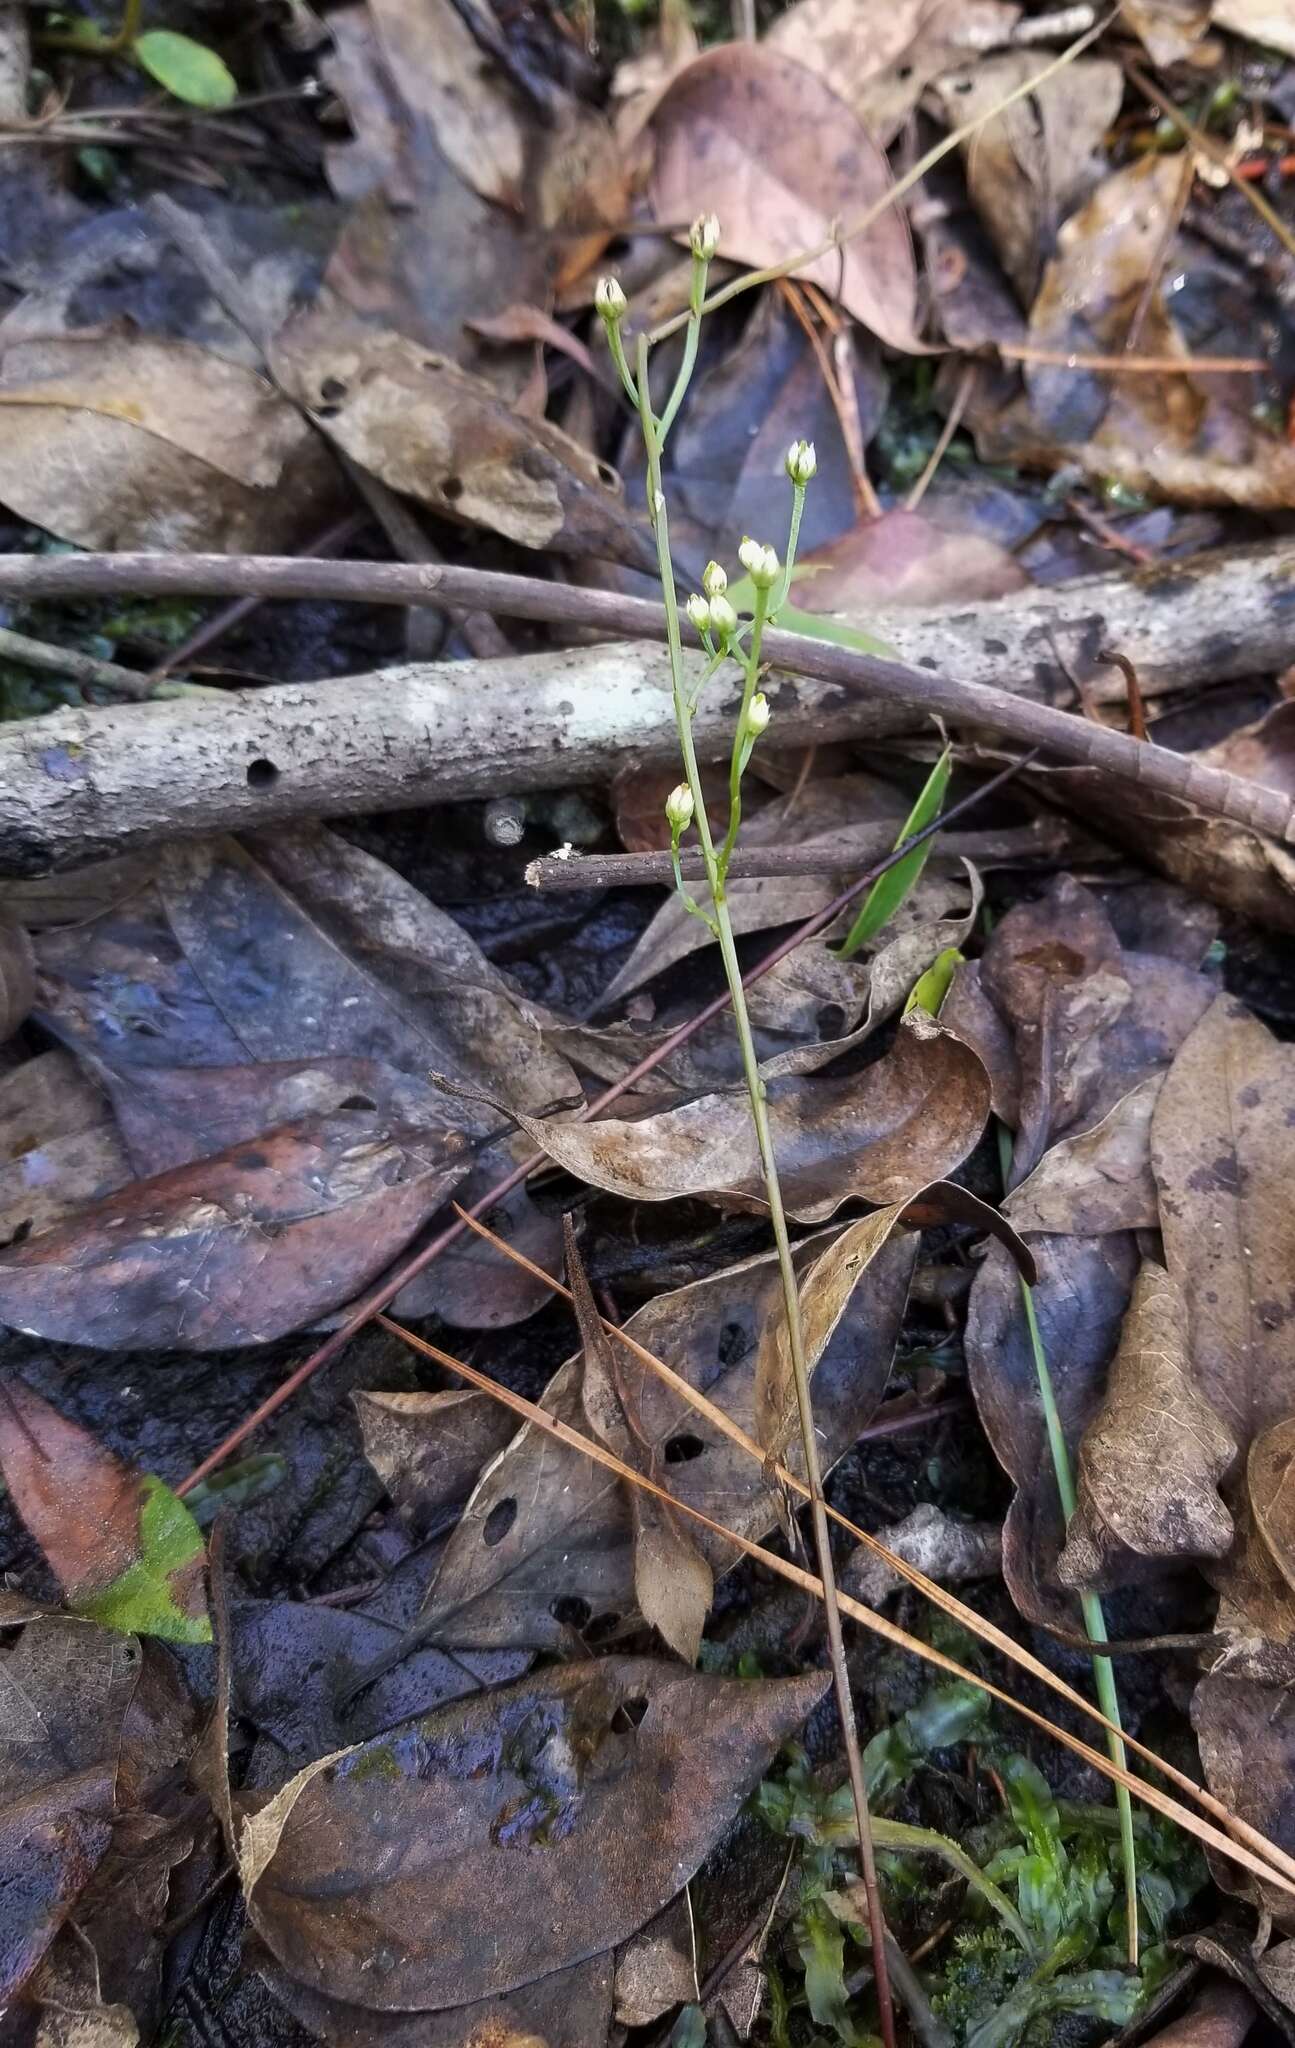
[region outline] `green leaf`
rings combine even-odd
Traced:
[[[922,1009],[933,1017],[937,1017],[951,986],[956,968],[963,963],[964,957],[957,947],[949,947],[942,950],[914,985],[905,1004],[903,1014],[907,1015],[915,1009]]]
[[[204,1549],[201,1533],[186,1505],[157,1478],[147,1474],[142,1480],[139,1523],[140,1557],[107,1586],[74,1603],[76,1612],[125,1633],[152,1635],[175,1642],[206,1643],[212,1640],[211,1624],[205,1612],[195,1614],[177,1600],[177,1591],[184,1592],[183,1579],[197,1580]]]
[[[802,1912],[797,1924],[797,1944],[804,1968],[806,1997],[812,2017],[819,2025],[831,2027],[843,2043],[854,2044],[856,2029],[849,2013],[849,1997],[844,1976],[844,1935],[841,1925],[821,1900],[815,1900]]]
[[[805,611],[786,600],[770,623],[782,629],[824,642],[849,647],[857,651],[888,659],[897,659],[896,650],[888,643],[839,617]],[[738,613],[750,613],[754,610],[755,588],[749,576],[743,576],[729,586],[726,594]],[[793,570],[793,585],[804,576],[812,575],[813,567],[798,564]]]
[[[869,892],[848,935],[838,952],[838,958],[848,959],[884,927],[916,887],[930,854],[932,841],[928,840],[878,878]],[[896,846],[932,823],[940,815],[951,771],[951,750],[946,747],[937,761],[895,841]]]
[[[142,68],[171,94],[186,103],[210,109],[226,108],[236,99],[238,90],[234,77],[216,52],[187,36],[171,30],[149,30],[138,37],[133,46],[133,54]]]

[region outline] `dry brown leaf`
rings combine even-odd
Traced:
[[[813,72],[772,48],[737,41],[704,52],[676,77],[655,111],[651,127],[657,144],[651,196],[658,220],[678,227],[703,209],[719,216],[723,256],[759,268],[779,264],[830,238],[836,224],[847,224],[885,194],[892,182],[886,160],[850,108]],[[878,338],[899,349],[916,349],[916,275],[911,240],[903,213],[891,206],[861,235],[794,272],[817,282]]]
[[[1145,2036],[1146,2048],[1240,2048],[1258,2016],[1258,2008],[1244,1987],[1211,1976],[1194,1993],[1189,2009],[1153,2035]]]
[[[1009,0],[892,0],[892,4],[860,10],[855,0],[799,0],[773,21],[765,38],[766,46],[819,73],[854,111],[877,144],[888,146],[934,77],[971,56],[1008,41],[1021,10]]]
[[[1295,1774],[1295,1697],[1289,1684],[1269,1684],[1239,1676],[1207,1675],[1198,1682],[1192,1703],[1191,1717],[1208,1786],[1233,1814],[1258,1829],[1289,1854],[1295,1846],[1295,1816],[1292,1812],[1291,1787]],[[1212,1857],[1212,1873],[1221,1888],[1266,1904],[1278,1926],[1290,1932],[1292,1918],[1290,1897]]]
[[[238,1850],[251,1923],[279,1962],[308,1990],[381,2011],[442,2009],[501,1994],[614,1946],[642,1927],[691,1876],[778,1750],[825,1693],[826,1675],[745,1683],[701,1676],[660,1661],[620,1658],[567,1665],[456,1704],[308,1767],[246,1823]]]
[[[812,1376],[841,1319],[865,1269],[887,1241],[905,1206],[893,1203],[846,1227],[817,1261],[798,1292],[802,1300],[801,1321],[804,1361],[807,1373]],[[795,1379],[786,1316],[775,1314],[762,1339],[754,1370],[755,1436],[770,1461],[781,1462],[798,1422]]]
[[[1034,299],[1043,265],[1053,249],[1061,223],[1088,197],[1102,172],[1101,146],[1121,106],[1125,81],[1118,63],[1103,59],[1079,59],[1044,80],[1034,91],[988,118],[962,144],[971,196],[1005,269],[1026,306]],[[934,86],[949,127],[958,127],[985,116],[1042,69],[1037,52],[1022,50],[996,56],[944,76]]]
[[[795,587],[795,604],[807,611],[841,617],[867,630],[869,609],[876,603],[895,605],[986,600],[1029,587],[1031,581],[1014,556],[991,537],[973,532],[950,532],[902,506],[882,513],[799,558]]]
[[[86,548],[267,551],[296,540],[303,520],[316,523],[336,494],[336,471],[312,430],[264,378],[199,346],[124,331],[114,335],[19,342],[0,353],[0,498],[22,517]]]
[[[345,453],[388,485],[447,518],[480,526],[527,547],[618,560],[643,570],[656,562],[650,542],[628,515],[611,469],[548,421],[524,418],[502,400],[491,385],[397,332],[357,326],[326,313],[311,313],[291,323],[274,340],[275,375]]]
[[[951,1516],[931,1503],[922,1503],[901,1522],[880,1532],[887,1549],[937,1583],[949,1585],[1000,1574],[1002,1562],[1002,1531],[998,1522],[969,1522]],[[877,1609],[887,1597],[910,1582],[874,1551],[859,1546],[839,1572],[841,1590]]]
[[[1138,36],[1157,67],[1166,67],[1189,59],[1210,24],[1212,0],[1124,0],[1123,19]]]
[[[572,1628],[611,1631],[636,1615],[632,1518],[622,1482],[581,1454],[527,1424],[482,1476],[445,1553],[413,1637],[456,1647],[530,1646],[558,1650],[570,1645]],[[776,1257],[768,1253],[649,1301],[625,1325],[630,1335],[750,1431],[754,1420],[756,1373],[785,1312]],[[825,1471],[853,1444],[884,1392],[905,1306],[918,1239],[893,1236],[857,1278],[854,1291],[816,1369],[815,1413]],[[778,1524],[778,1506],[747,1455],[627,1350],[620,1368],[653,1454],[663,1461],[670,1493],[742,1536],[758,1539]],[[555,1417],[582,1431],[587,1427],[581,1404],[582,1363],[578,1354],[563,1366],[545,1391],[542,1404]],[[794,1258],[802,1304],[812,1318],[815,1272],[839,1233],[822,1233],[795,1246]],[[703,1531],[697,1541],[717,1576],[737,1561],[734,1546]],[[799,1445],[791,1444],[788,1463],[799,1467]]]
[[[390,73],[413,120],[426,123],[458,175],[482,197],[517,211],[522,207],[527,155],[527,125],[513,88],[484,55],[454,0],[368,0],[368,8]]]
[[[34,1237],[66,1216],[127,1184],[133,1177],[132,1166],[103,1091],[88,1080],[68,1053],[52,1051],[37,1056],[0,1080],[0,1248]]]
[[[243,1951],[278,2000],[311,2035],[335,2048],[606,2048],[612,2023],[613,1956],[606,1953],[538,1979],[517,1991],[445,2011],[378,2012],[325,1997],[294,1980],[252,1937]]]
[[[981,1136],[989,1109],[989,1084],[977,1057],[918,1010],[901,1021],[893,1049],[857,1076],[829,1080],[791,1077],[768,1083],[769,1116],[787,1211],[800,1221],[824,1221],[851,1197],[879,1204],[910,1199],[922,1187],[950,1176]],[[663,1201],[694,1194],[760,1212],[765,1208],[764,1181],[746,1091],[707,1095],[635,1122],[611,1117],[584,1123],[517,1113],[517,1121],[539,1147],[574,1176],[630,1200]]]
[[[1062,365],[1027,365],[1025,393],[998,412],[975,397],[967,410],[982,458],[1053,468],[1074,462],[1094,477],[1180,505],[1240,505],[1270,511],[1295,504],[1295,448],[1258,418],[1253,379],[1244,373],[1195,379],[1190,375],[1106,374],[1063,362],[1070,354],[1120,353],[1149,278],[1159,264],[1162,282],[1151,297],[1139,344],[1143,354],[1189,360],[1192,351],[1171,318],[1167,279],[1193,280],[1190,248],[1163,257],[1183,174],[1181,158],[1150,154],[1105,178],[1089,202],[1060,229],[1056,255],[1047,266],[1028,326],[1030,346],[1061,354]]]
[[[673,1650],[690,1664],[696,1661],[713,1596],[713,1574],[689,1527],[667,1504],[635,1487],[630,1490],[633,1543],[634,1596],[639,1612]],[[647,1437],[624,1366],[626,1354],[605,1331],[585,1273],[570,1215],[564,1219],[566,1266],[582,1348],[580,1364],[580,1404],[584,1420],[595,1437],[626,1464],[658,1484],[663,1483],[655,1449]]]
[[[1237,1442],[1198,1389],[1191,1366],[1185,1296],[1179,1283],[1159,1265],[1147,1260],[1138,1275],[1099,1413],[1085,1430],[1078,1456],[1078,1504],[1057,1569],[1062,1583],[1081,1589],[1115,1582],[1125,1552],[1141,1558],[1220,1558],[1229,1548],[1235,1531],[1219,1491],[1236,1462]]]
[[[1295,21],[1288,0],[1213,0],[1212,17],[1214,25],[1267,48],[1278,50],[1291,57],[1295,57]]]
[[[417,1540],[427,1536],[435,1524],[444,1527],[446,1511],[467,1498],[481,1469],[506,1445],[516,1431],[508,1412],[488,1396],[470,1389],[439,1392],[375,1392],[361,1389],[352,1395],[361,1429],[364,1455],[377,1474],[399,1514]]]
[[[1146,1077],[1092,1126],[1051,1146],[1031,1173],[1007,1197],[1002,1210],[1019,1232],[1055,1232],[1091,1236],[1111,1231],[1158,1228],[1159,1214],[1155,1182],[1150,1163],[1150,1126],[1164,1075],[1157,1072]]]

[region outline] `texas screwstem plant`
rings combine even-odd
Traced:
[[[754,1045],[726,894],[727,875],[741,823],[741,784],[753,750],[770,723],[770,706],[758,688],[763,630],[787,597],[807,491],[817,467],[812,443],[797,440],[787,452],[786,471],[793,491],[789,535],[783,564],[772,546],[747,536],[737,552],[755,594],[750,620],[741,621],[727,594],[727,573],[714,561],[705,569],[702,591],[688,598],[683,611],[706,651],[707,661],[694,684],[685,663],[662,471],[662,452],[695,366],[709,264],[719,244],[719,222],[710,214],[694,222],[689,238],[692,260],[689,311],[680,366],[661,413],[654,410],[648,376],[649,338],[639,335],[633,371],[625,355],[622,324],[627,303],[615,279],[601,279],[594,297],[617,372],[639,415],[647,460],[647,500],[664,600],[674,710],[685,777],[666,804],[676,885],[687,910],[705,923],[718,943],[727,980],[778,1260],[801,1443],[835,1690],[859,1839],[881,2029],[885,2048],[894,2048],[894,2020],[868,1801],[843,1643],[796,1279],[770,1125],[766,1093]],[[707,812],[693,736],[693,721],[704,687],[727,661],[741,674],[741,695],[730,755],[728,822],[718,845]],[[697,830],[710,905],[698,902],[684,886],[679,856],[681,836],[691,823]]]

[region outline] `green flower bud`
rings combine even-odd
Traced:
[[[778,553],[770,546],[764,546],[747,535],[739,547],[739,559],[757,588],[771,588],[779,573]]]
[[[795,486],[804,487],[815,476],[817,465],[814,443],[800,440],[792,443],[788,450],[785,464],[788,476]]]
[[[747,721],[747,730],[753,737],[757,737],[765,731],[770,721],[771,711],[767,698],[763,692],[757,692],[753,697],[748,708]]]
[[[712,213],[700,216],[693,222],[689,232],[689,245],[693,255],[700,260],[709,262],[715,255],[719,245],[721,229],[717,216]]]
[[[613,276],[604,276],[598,280],[595,290],[594,303],[597,313],[607,323],[620,322],[627,310],[627,300],[619,281]]]
[[[712,630],[722,640],[727,640],[736,632],[738,625],[737,614],[728,599],[721,594],[710,599],[709,611]]]
[[[688,597],[685,606],[686,616],[699,634],[707,634],[711,625],[711,609],[704,596],[695,593]]]
[[[703,574],[702,583],[703,590],[708,598],[721,597],[728,589],[728,580],[726,572],[718,562],[711,560],[707,565]]]
[[[687,783],[681,783],[672,790],[665,803],[665,815],[673,836],[677,837],[689,826],[694,814],[694,798]]]

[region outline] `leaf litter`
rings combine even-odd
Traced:
[[[800,1554],[789,1365],[761,1178],[725,1021],[668,1046],[716,985],[711,935],[671,897],[543,905],[519,884],[522,855],[607,834],[608,791],[580,788],[524,810],[514,857],[479,808],[158,847],[131,864],[13,890],[0,925],[0,1445],[8,1578],[0,1691],[4,1991],[43,2043],[286,2039],[287,2015],[328,2041],[603,2048],[617,2022],[723,2039],[711,1990],[727,1887],[761,2048],[873,2031],[861,1898],[823,1819],[840,1767],[814,1708],[827,1687]],[[126,195],[172,153],[220,243],[242,257],[259,233],[223,181],[257,163],[321,211],[321,250],[292,293],[266,271],[268,378],[225,313],[143,242],[117,273],[93,155],[77,155],[83,249],[48,279],[16,267],[0,315],[1,499],[64,546],[234,550],[308,546],[364,473],[415,507],[409,553],[641,590],[654,561],[636,454],[588,307],[605,250],[626,281],[629,332],[684,309],[678,240],[699,209],[720,215],[723,282],[788,262],[794,274],[716,312],[666,466],[682,561],[781,533],[787,441],[819,444],[791,617],[848,645],[877,605],[1040,601],[1040,563],[1142,559],[1163,575],[1202,541],[1176,508],[1209,504],[1226,547],[1289,501],[1281,377],[1191,358],[1285,361],[1286,251],[1235,230],[1249,185],[1283,208],[1281,17],[1234,1],[1126,10],[1167,95],[1232,159],[1230,191],[1155,124],[1112,32],[1041,81],[1062,34],[1039,8],[956,0],[869,16],[801,0],[744,40],[702,19],[598,23],[621,67],[557,15],[376,0],[197,51],[213,77],[281,84],[308,61],[332,97],[241,106],[177,135],[142,101],[110,143]],[[1188,1699],[1207,1785],[1275,1845],[1243,1876],[1210,1843],[1213,1878],[1292,1923],[1283,1891],[1295,1542],[1285,1498],[1295,1412],[1284,1385],[1287,992],[1268,932],[1290,923],[1288,856],[1249,828],[1119,796],[1092,771],[1035,770],[1005,810],[944,835],[855,959],[838,957],[850,915],[752,986],[751,1010],[786,1191],[832,1510],[855,1531],[845,1600],[901,1646],[883,1603],[914,1585],[1010,1661],[1019,1623],[1075,1638],[1075,1591],[1103,1591],[1115,1634],[1170,1637],[1150,1682],[1117,1665],[1132,1742]],[[1006,1752],[982,1699],[905,1695],[878,1662],[858,1693],[871,1766],[924,1824],[925,1862],[896,1834],[885,1888],[900,1946],[925,1958],[909,2018],[922,2039],[1008,2046],[1070,1999],[1090,2023],[1123,2024],[1151,1989],[1202,1880],[1142,1833],[1143,1975],[1117,1968],[1118,1867],[1089,1813],[1099,1758]],[[825,872],[732,884],[733,922],[748,953],[827,904],[896,836],[946,735],[898,731],[879,748],[758,753],[742,846],[830,855]],[[355,1302],[531,1156],[544,1165],[400,1290],[394,1311],[437,1338],[457,1326],[480,1378],[465,1392],[391,1332],[374,1332],[313,1417],[188,1489],[186,1477]],[[1213,692],[1153,699],[1197,757],[1286,789],[1284,702],[1261,685],[1238,716]],[[310,681],[392,658],[382,617],[358,656],[284,617],[235,627],[238,674]],[[1282,1947],[1237,1964],[1236,1924],[1195,1947],[1214,1974],[1181,2023],[1290,2013]],[[1096,597],[1092,627],[1034,648],[1019,686],[1118,723]],[[163,657],[158,619],[101,608],[16,622],[147,669]],[[96,59],[57,53],[56,153],[0,147],[0,180],[60,181]],[[1080,1482],[1068,1530],[1056,1504],[1023,1278]],[[627,847],[663,847],[656,765],[628,763],[610,800]],[[922,1746],[933,1729],[982,1759],[952,1823]],[[758,1784],[761,1813],[796,1807],[792,1865],[737,1809]],[[229,1614],[202,1535],[218,1506],[232,1547]],[[168,1379],[194,1394],[186,1443],[156,1423]],[[1025,1979],[1037,1927],[1067,1961],[1047,1991]],[[991,1942],[962,1905],[988,1884],[1009,1908]],[[223,1894],[213,1803],[239,1860],[238,1904]],[[222,1981],[211,1931],[222,1913],[246,1960]],[[589,1100],[663,1050],[610,1116]],[[574,1321],[551,1299],[565,1218]],[[683,1391],[622,1342],[617,1326],[683,1375]],[[278,2001],[249,2023],[245,1989],[257,1972]],[[1013,1141],[1005,1190],[992,1162],[995,1117]],[[820,1783],[777,1752],[803,1732]],[[985,755],[955,732],[956,773],[973,778]],[[975,1612],[932,1583],[975,1575]],[[1015,1491],[999,1526],[990,1449]],[[934,137],[951,146],[938,172],[911,173]],[[486,1388],[538,1396],[518,1421]]]

